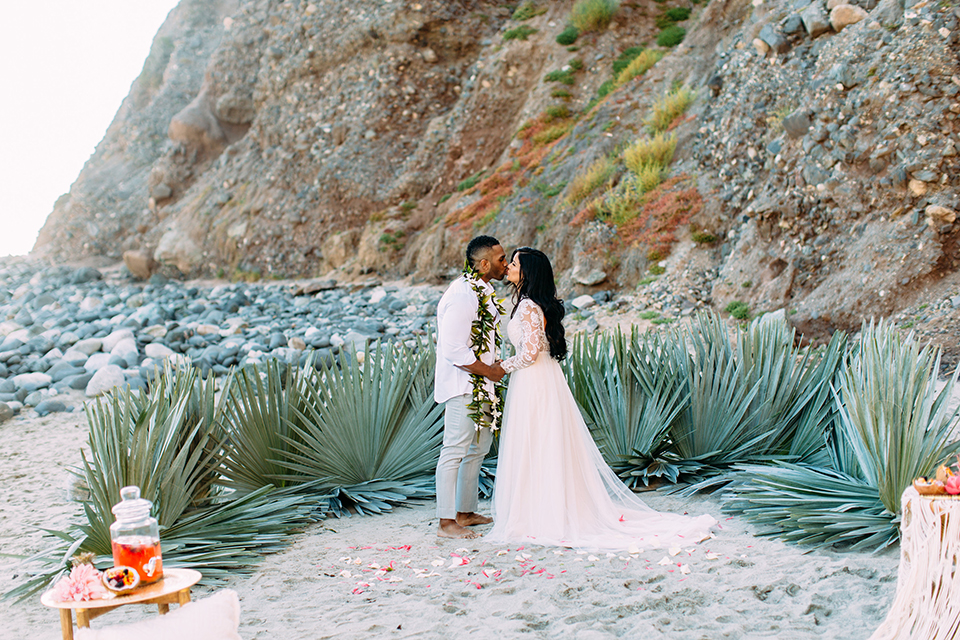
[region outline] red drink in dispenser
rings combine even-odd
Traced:
[[[112,541],[112,553],[115,566],[127,566],[136,570],[140,577],[140,584],[147,584],[155,581],[162,576],[162,561],[159,540],[152,540],[147,537],[128,536],[119,538]]]
[[[153,505],[150,501],[140,498],[139,487],[132,486],[121,489],[121,501],[112,508],[116,521],[110,526],[112,552],[115,566],[126,566],[136,570],[140,578],[140,584],[148,584],[159,580],[163,575],[158,523],[150,514]]]

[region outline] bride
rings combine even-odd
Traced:
[[[505,278],[515,286],[515,307],[506,331],[518,354],[501,362],[504,371],[511,374],[507,392],[493,501],[494,527],[484,538],[493,542],[518,542],[595,549],[659,548],[695,543],[705,538],[716,520],[708,515],[693,517],[658,512],[647,506],[626,487],[604,461],[587,428],[558,363],[568,354],[562,321],[565,309],[557,298],[553,272],[548,258],[540,251],[525,246],[514,250]]]

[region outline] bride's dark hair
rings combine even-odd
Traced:
[[[514,314],[521,298],[528,298],[538,305],[545,315],[545,330],[549,345],[551,357],[559,361],[564,359],[568,352],[562,322],[565,312],[562,300],[557,298],[553,271],[549,260],[543,252],[529,247],[519,247],[512,252],[511,259],[518,258],[520,266],[520,277],[514,293]]]

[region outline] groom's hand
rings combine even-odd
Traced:
[[[493,365],[488,365],[480,360],[477,360],[470,365],[457,365],[462,369],[474,374],[480,375],[495,382],[499,382],[506,374],[498,362]]]

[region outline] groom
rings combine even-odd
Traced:
[[[502,280],[506,273],[507,265],[505,252],[497,240],[489,236],[478,236],[470,241],[466,250],[466,259],[479,279],[462,275],[453,281],[439,302],[437,320],[438,339],[435,381],[435,401],[445,404],[444,438],[436,473],[437,508],[439,520],[438,536],[454,538],[476,538],[480,535],[466,527],[493,522],[491,518],[476,513],[478,502],[478,480],[481,464],[492,443],[492,429],[485,427],[478,430],[467,408],[472,399],[473,387],[470,374],[477,374],[490,381],[499,382],[505,373],[496,360],[495,339],[500,317],[492,296],[487,305],[487,319],[492,315],[493,322],[484,324],[487,328],[484,337],[488,348],[478,359],[471,344],[473,327],[481,315],[478,293],[493,294],[492,280]]]

